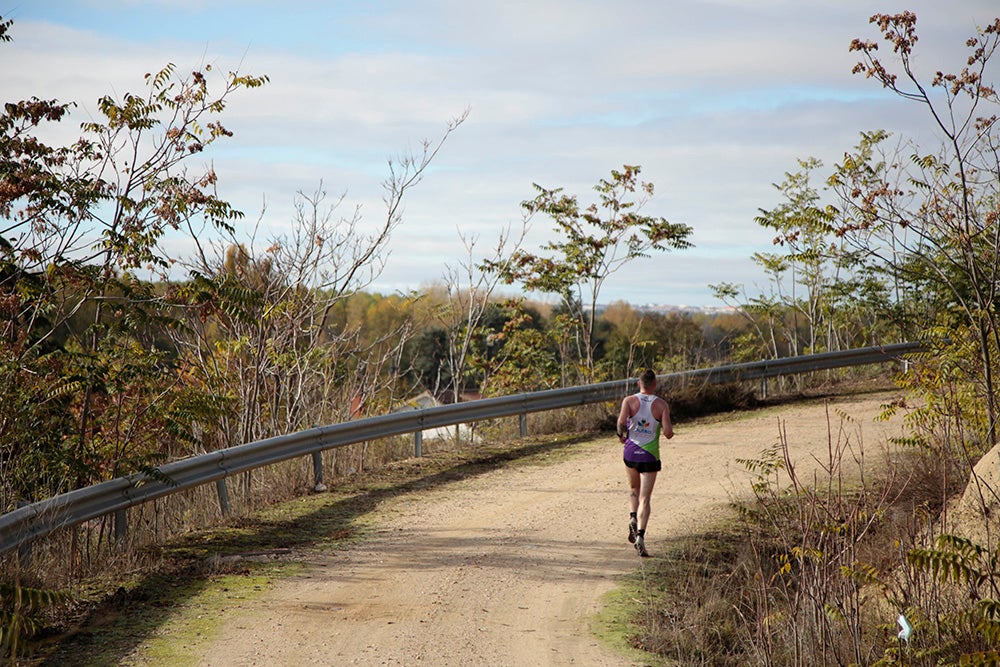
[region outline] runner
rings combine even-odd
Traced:
[[[630,512],[628,542],[633,543],[638,554],[644,557],[649,556],[644,543],[645,533],[650,514],[650,499],[657,475],[662,466],[659,451],[659,441],[661,433],[668,439],[674,436],[668,403],[656,395],[656,374],[647,368],[638,379],[639,393],[626,397],[623,401],[617,425],[617,435],[624,446],[623,457],[629,482],[629,500]]]

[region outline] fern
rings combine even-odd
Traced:
[[[912,549],[907,554],[907,562],[918,571],[930,572],[938,581],[965,584],[969,586],[969,597],[978,600],[974,607],[965,608],[954,620],[964,627],[973,627],[987,647],[1000,645],[1000,600],[989,598],[979,599],[981,586],[995,575],[997,553],[989,554],[986,549],[968,538],[947,534],[938,536],[934,549]],[[992,665],[1000,667],[1000,654],[996,651],[962,653],[959,665]]]
[[[979,572],[967,556],[960,553],[951,552],[934,549],[911,549],[907,555],[907,563],[919,570],[931,573],[936,579],[946,582],[950,581],[958,583],[978,583],[981,577]]]
[[[766,494],[771,488],[771,478],[779,471],[784,470],[785,466],[784,460],[779,454],[780,443],[777,443],[760,452],[760,458],[755,459],[737,458],[736,463],[740,464],[750,473],[755,475],[756,479],[752,486],[755,492],[759,495]]]
[[[63,382],[54,386],[46,388],[44,400],[49,401],[56,400],[78,394],[85,388],[85,384],[82,380],[68,379]]]
[[[971,541],[970,539],[954,535],[946,534],[942,534],[937,539],[937,544],[940,549],[949,549],[953,551],[969,557],[978,557],[986,550],[981,546]]]
[[[860,586],[866,586],[870,585],[877,586],[884,589],[886,584],[883,578],[877,569],[868,563],[856,562],[851,566],[841,566],[841,572],[844,577],[853,580]]]
[[[926,438],[922,436],[900,436],[898,437],[892,437],[888,438],[888,441],[893,444],[903,447],[918,449],[929,449],[930,446]]]
[[[41,613],[50,607],[70,600],[70,595],[61,591],[23,587],[15,583],[0,582],[0,661],[25,653],[26,641],[36,634],[42,627]]]
[[[1000,646],[1000,600],[990,599],[979,600],[977,610],[981,616],[976,627],[977,631],[986,639],[989,645]]]
[[[962,667],[1000,667],[1000,651],[993,650],[989,651],[962,655],[958,664]]]
[[[145,476],[145,479],[139,479],[134,483],[137,487],[152,481],[156,481],[171,487],[176,487],[180,483],[171,477],[165,474],[157,468],[151,465],[141,464],[138,467],[141,474]]]

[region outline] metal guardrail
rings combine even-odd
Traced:
[[[619,400],[634,389],[634,378],[583,386],[543,391],[400,412],[305,430],[216,451],[163,465],[157,469],[163,478],[155,478],[141,473],[115,479],[21,507],[0,517],[0,556],[62,528],[70,527],[168,495],[220,480],[237,473],[359,442],[408,433],[418,433],[426,429],[600,402]],[[723,366],[657,376],[664,387],[676,383],[720,384],[828,369],[898,360],[904,355],[926,349],[922,343],[902,343],[881,347],[874,347]]]

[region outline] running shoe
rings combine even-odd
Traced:
[[[629,543],[635,543],[637,535],[638,528],[637,527],[637,518],[631,517],[629,522],[629,526],[628,539]]]
[[[644,536],[637,536],[634,545],[637,552],[639,556],[648,558],[649,554],[645,547],[644,542]]]

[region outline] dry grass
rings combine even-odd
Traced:
[[[996,597],[1000,575],[975,545],[934,542],[940,530],[935,521],[946,501],[957,491],[951,466],[933,450],[905,449],[861,465],[863,458],[838,445],[825,476],[807,485],[800,480],[777,481],[789,475],[787,441],[777,450],[745,465],[758,474],[751,499],[734,503],[733,517],[725,524],[669,545],[667,558],[644,571],[633,613],[641,629],[632,644],[679,665],[895,665],[980,664],[970,657],[996,648],[997,624],[975,599]],[[917,630],[907,645],[899,642],[896,618],[904,613]],[[973,575],[947,575],[946,563],[955,571]]]

